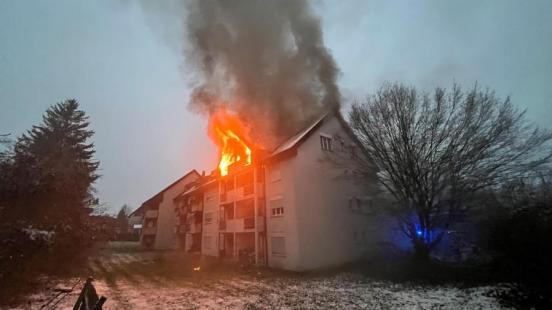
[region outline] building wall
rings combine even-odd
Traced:
[[[271,267],[291,270],[295,270],[299,263],[299,246],[297,212],[295,205],[296,190],[294,181],[296,165],[296,159],[294,157],[265,166],[266,209],[267,232],[268,254],[268,265]],[[275,238],[283,238],[284,248],[284,253],[273,253],[274,247],[272,243]],[[283,214],[273,214],[272,209],[279,206],[274,202],[280,200],[284,210]]]
[[[189,175],[168,189],[163,194],[163,198],[159,206],[159,214],[157,220],[157,231],[155,237],[154,249],[174,249],[178,247],[177,238],[175,229],[178,222],[175,212],[176,205],[173,200],[178,195],[183,192],[186,186],[191,182],[195,181],[200,176],[194,173]]]
[[[337,163],[352,163],[350,147],[352,143],[337,119],[333,117],[328,119],[298,147],[296,156],[267,167],[267,205],[270,205],[269,199],[281,192],[284,199],[284,214],[281,218],[271,217],[271,209],[267,206],[268,220],[269,266],[299,271],[319,268],[346,263],[357,259],[375,249],[375,245],[378,238],[378,230],[374,217],[369,214],[367,188],[376,184],[360,184],[352,178],[351,170]],[[273,255],[273,243],[278,236],[285,237],[285,255]],[[332,138],[332,152],[322,151],[320,139],[321,134]],[[279,169],[282,176],[281,184],[269,182],[271,174],[277,174]],[[363,206],[356,207],[356,197],[363,200]],[[346,147],[341,152],[341,139]],[[281,238],[276,246],[281,247]]]
[[[210,187],[205,190],[204,195],[203,219],[202,236],[202,247],[201,254],[209,256],[218,256],[218,240],[219,210],[219,193],[218,182],[214,182]],[[209,222],[208,218],[212,218]]]

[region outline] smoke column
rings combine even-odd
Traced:
[[[306,122],[319,115],[325,110],[338,108],[340,96],[336,85],[337,69],[332,57],[324,44],[319,20],[313,15],[307,0],[267,1],[248,0],[242,1],[200,0],[188,5],[187,32],[192,47],[187,57],[201,74],[199,83],[195,89],[190,103],[193,109],[210,112],[222,103],[239,114],[241,118],[255,130],[267,144],[277,143],[280,139],[290,136],[302,127]]]
[[[193,92],[189,105],[193,111],[209,115],[222,106],[235,113],[250,127],[253,139],[269,149],[295,133],[324,112],[338,109],[340,105],[340,95],[336,82],[338,70],[330,53],[324,45],[320,22],[314,14],[307,0],[288,0],[272,1],[250,0],[231,1],[223,0],[198,0],[186,2],[185,31],[189,47],[184,52],[187,66],[191,71]]]

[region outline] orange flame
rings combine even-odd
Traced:
[[[247,139],[246,128],[238,117],[229,113],[225,109],[221,109],[212,115],[209,122],[209,135],[219,148],[220,157],[218,167],[221,176],[227,175],[229,166],[235,163],[241,163],[245,165],[250,165],[252,161],[252,152]]]

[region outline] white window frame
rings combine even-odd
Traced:
[[[324,151],[332,152],[332,137],[329,135],[321,133],[320,136],[320,141],[321,149]]]
[[[285,214],[283,197],[281,196],[277,196],[272,198],[268,201],[268,203],[270,211],[270,216],[273,217],[283,217]],[[280,201],[280,203],[276,206],[274,206],[274,203],[278,201]]]

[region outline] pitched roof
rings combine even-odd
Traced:
[[[268,157],[276,156],[281,153],[289,150],[297,146],[303,142],[319,125],[323,123],[323,120],[328,116],[328,112],[320,117],[309,126],[305,128],[278,146]]]
[[[138,215],[142,215],[145,211],[145,205],[143,204],[129,214],[128,216],[129,218],[135,215],[140,216]]]
[[[325,113],[325,114],[320,117],[308,126],[287,140],[282,143],[271,152],[265,159],[265,161],[271,162],[279,160],[288,156],[291,156],[295,154],[296,150],[317,128],[323,124],[325,120],[335,117],[339,122],[345,131],[358,146],[362,149],[364,148],[362,146],[343,117],[339,111]]]
[[[182,193],[178,194],[173,200],[177,200],[189,194],[194,192],[199,189],[210,185],[216,182],[217,180],[216,178],[206,177],[202,177],[193,185],[189,188],[185,189]]]
[[[192,170],[182,177],[178,179],[153,196],[144,202],[143,201],[142,206],[150,203],[160,199],[162,194],[169,189],[184,179],[193,174],[197,175],[199,178],[200,174],[194,169]]]

